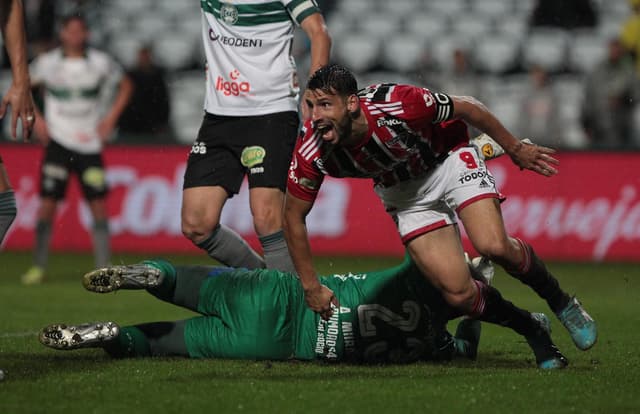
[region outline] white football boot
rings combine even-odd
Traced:
[[[43,345],[60,350],[69,350],[81,348],[100,347],[106,342],[115,339],[119,334],[119,326],[113,322],[94,322],[77,325],[55,324],[46,327],[39,333],[39,340]]]
[[[149,263],[143,262],[143,263],[131,265],[117,265],[98,269],[91,271],[84,275],[83,280],[83,284],[86,290],[98,293],[105,293],[115,291],[121,289],[143,289],[157,287],[161,283],[163,275],[161,270]]]

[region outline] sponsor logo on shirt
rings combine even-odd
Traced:
[[[393,119],[379,118],[381,119],[377,119],[377,126],[379,127],[384,126],[388,126],[401,125],[402,123],[403,122],[397,119]]]
[[[263,39],[254,39],[233,37],[225,36],[221,34],[216,34],[213,29],[209,28],[209,39],[213,42],[218,42],[223,45],[227,46],[249,48],[253,48],[262,47],[263,43]]]
[[[297,175],[296,176],[296,171],[298,164],[296,157],[294,156],[292,160],[289,168],[289,172],[288,176],[290,181],[295,182],[293,183],[298,184],[299,181]]]
[[[315,190],[319,189],[319,184],[317,181],[304,177],[302,177],[299,181],[299,185],[306,188],[310,190]]]
[[[227,80],[220,76],[216,79],[215,89],[218,91],[222,91],[225,96],[238,96],[241,94],[249,94],[251,89],[250,83],[246,81],[239,81],[240,73],[238,70],[234,70],[228,75],[232,80]]]
[[[459,175],[458,182],[461,184],[467,183],[473,181],[482,180],[484,183],[484,178],[486,177],[487,179],[491,181],[493,177],[488,175],[485,171],[479,170],[480,171],[476,171],[462,174]]]
[[[92,107],[77,107],[61,107],[57,108],[56,112],[59,116],[63,117],[72,118],[85,118],[91,115],[92,111],[93,111]]]

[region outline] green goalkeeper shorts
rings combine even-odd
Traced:
[[[187,321],[185,328],[185,340],[190,357],[197,358],[268,359],[278,360],[291,358],[294,354],[295,344],[295,315],[303,304],[303,296],[299,281],[291,275],[272,270],[254,270],[221,268],[213,272],[210,277],[203,282],[199,294],[198,310],[203,316],[193,318]]]

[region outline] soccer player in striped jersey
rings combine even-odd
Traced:
[[[553,149],[523,143],[514,137],[486,107],[472,97],[451,96],[411,85],[379,84],[358,91],[356,79],[349,70],[338,65],[331,65],[318,70],[308,82],[304,99],[313,116],[302,128],[290,168],[285,210],[285,231],[290,252],[305,293],[307,304],[328,320],[339,300],[330,289],[318,283],[312,260],[305,222],[320,188],[324,176],[373,178],[375,190],[396,224],[402,241],[424,275],[441,291],[447,303],[465,314],[509,327],[528,338],[531,331],[530,315],[504,300],[496,289],[472,279],[465,264],[455,216],[461,220],[477,252],[503,266],[507,272],[531,287],[545,300],[567,328],[579,349],[589,349],[596,341],[596,325],[578,302],[560,288],[558,282],[526,242],[507,236],[499,206],[502,197],[496,189],[494,180],[475,147],[470,145],[465,121],[493,138],[518,166],[549,177],[557,173]],[[537,358],[540,365],[563,365],[562,359],[549,352],[549,360]]]
[[[4,118],[9,106],[11,110],[11,135],[13,139],[17,139],[17,130],[18,118],[21,122],[23,140],[27,140],[31,134],[35,120],[34,111],[34,105],[31,93],[31,88],[27,62],[27,53],[24,23],[24,12],[21,0],[0,0],[0,29],[4,39],[12,70],[12,82],[9,89],[3,97],[0,106],[0,119]],[[10,184],[8,175],[0,157],[0,246],[17,213],[15,196]]]
[[[441,360],[459,356],[475,359],[480,335],[480,321],[465,319],[459,323],[455,339],[446,330],[447,321],[456,317],[456,311],[447,305],[438,291],[430,285],[407,256],[402,264],[385,270],[360,273],[335,274],[321,278],[322,283],[339,293],[343,300],[330,321],[325,321],[305,305],[300,284],[293,274],[276,270],[193,266],[174,266],[163,260],[151,260],[135,265],[110,267],[89,272],[82,278],[85,288],[98,294],[123,289],[143,289],[162,300],[193,310],[202,315],[182,321],[156,322],[120,327],[114,322],[96,322],[77,325],[55,324],[47,326],[41,331],[40,340],[44,345],[63,350],[91,347],[102,347],[113,357],[134,357],[175,355],[196,358],[237,358],[283,360],[287,359],[341,361],[375,363],[407,363],[419,360]],[[490,276],[494,267],[487,261],[473,260],[468,263],[478,278]],[[539,334],[542,341],[549,336],[545,326],[540,325]],[[546,317],[540,314],[539,318],[546,323]]]
[[[248,0],[230,1],[211,0],[201,1],[202,35],[206,57],[206,84],[203,121],[188,159],[184,180],[181,218],[183,234],[211,257],[226,265],[259,268],[266,267],[294,271],[282,231],[282,217],[287,171],[299,126],[298,109],[299,82],[295,63],[291,54],[294,29],[298,24],[310,39],[312,72],[328,63],[331,42],[321,13],[314,0]],[[235,231],[219,223],[226,200],[238,193],[245,175],[249,185],[249,201],[255,230],[264,253],[264,258],[257,254]]]
[[[43,281],[48,258],[48,249],[58,202],[64,198],[71,174],[77,175],[84,196],[88,203],[93,219],[92,234],[96,266],[106,266],[110,259],[108,220],[106,208],[106,196],[108,192],[105,169],[101,153],[104,145],[108,142],[117,122],[131,95],[133,86],[119,64],[107,54],[88,46],[90,32],[84,17],[79,15],[69,15],[63,19],[60,32],[60,47],[38,56],[30,65],[33,84],[44,89],[44,114],[36,113],[35,129],[37,138],[45,145],[45,153],[40,174],[40,203],[35,234],[34,265],[21,276],[23,284],[37,284]],[[112,89],[116,90],[113,99],[103,113],[104,97],[110,95]]]

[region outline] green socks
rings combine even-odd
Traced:
[[[150,345],[144,333],[136,327],[132,326],[120,328],[120,333],[118,337],[104,346],[105,351],[111,356],[116,358],[137,357],[145,357],[151,355]]]

